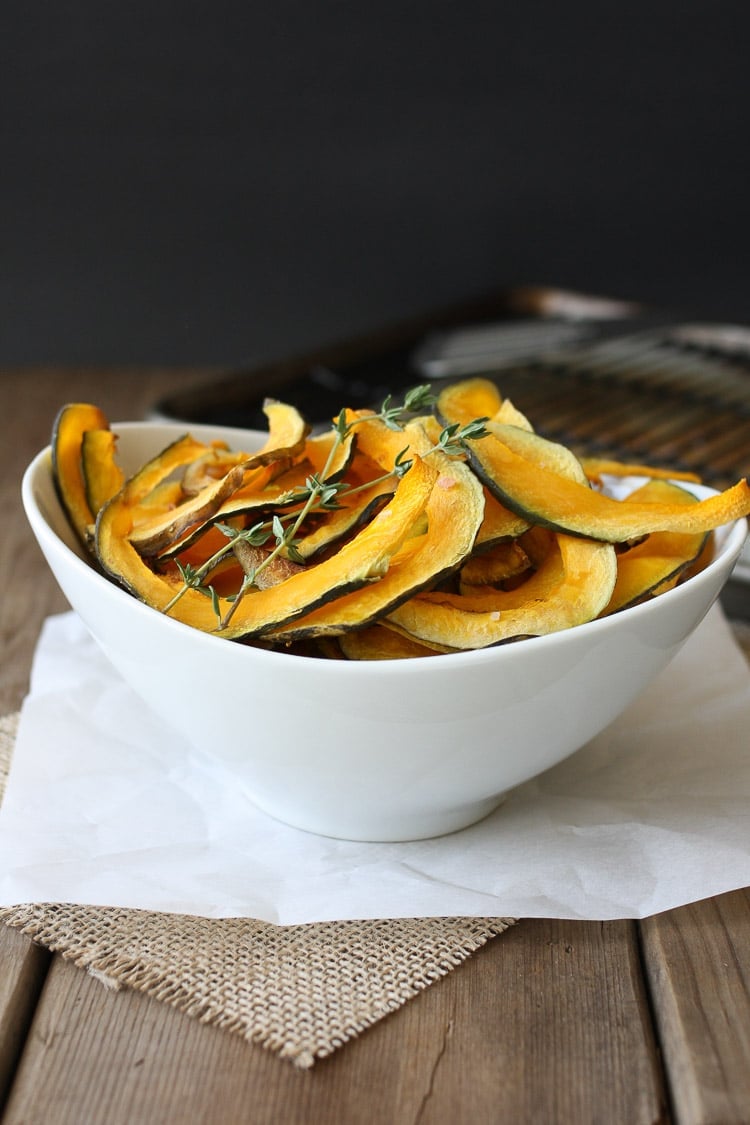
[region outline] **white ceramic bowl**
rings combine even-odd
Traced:
[[[349,839],[390,841],[430,837],[465,827],[492,811],[508,790],[561,761],[607,726],[668,663],[708,611],[730,574],[747,534],[746,520],[718,529],[716,559],[694,579],[648,603],[573,629],[494,648],[426,659],[362,662],[333,661],[265,651],[203,634],[143,605],[87,565],[62,512],[52,480],[49,449],[30,464],[22,482],[23,503],[32,528],[61,589],[111,662],[146,704],[199,749],[222,759],[232,783],[241,784],[251,801],[276,818],[311,832]],[[115,426],[123,468],[130,472],[184,431],[179,424],[129,423]],[[221,437],[238,447],[250,448],[248,431],[192,426],[198,439]],[[234,731],[231,739],[216,740],[218,728]]]

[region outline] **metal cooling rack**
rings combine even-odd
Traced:
[[[671,321],[644,327],[638,316],[604,326],[586,321],[570,322],[560,319],[512,321],[429,335],[413,353],[415,371],[427,378],[442,379],[485,373],[531,418],[538,431],[567,444],[580,453],[601,454],[625,460],[639,460],[698,473],[706,483],[723,488],[750,473],[750,330],[720,325],[690,324]]]

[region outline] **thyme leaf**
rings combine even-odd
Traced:
[[[458,456],[465,452],[464,443],[469,440],[478,440],[490,434],[485,425],[488,420],[487,416],[473,420],[462,426],[458,423],[453,423],[446,426],[441,432],[434,450],[439,450],[448,455]]]

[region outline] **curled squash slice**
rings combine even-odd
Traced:
[[[447,384],[440,392],[435,405],[436,412],[444,423],[465,425],[478,418],[491,418],[501,409],[503,401],[501,394],[496,384],[488,379],[477,377],[464,379],[456,383]]]
[[[489,548],[498,543],[512,541],[525,532],[530,526],[527,520],[503,506],[485,486],[484,491],[485,502],[484,507],[484,514],[475,543],[476,549],[481,550]]]
[[[108,428],[89,430],[83,433],[81,445],[81,466],[87,503],[94,518],[106,502],[117,492],[124,482],[124,475],[117,462],[116,455],[117,436]]]
[[[259,467],[284,468],[289,466],[304,450],[307,437],[310,431],[310,426],[294,406],[275,400],[268,399],[264,402],[263,410],[268,420],[269,426],[266,440],[260,450],[246,456],[246,469],[251,470]]]
[[[604,476],[621,477],[640,477],[673,481],[683,481],[695,483],[700,483],[700,477],[694,472],[630,462],[624,462],[602,457],[586,456],[579,459],[587,477],[590,481],[600,483]]]
[[[83,545],[88,546],[89,535],[95,516],[90,500],[94,502],[91,490],[91,483],[87,486],[82,463],[82,447],[85,434],[98,431],[109,431],[109,422],[102,410],[94,405],[86,403],[69,403],[60,409],[53,425],[51,448],[53,477],[61,502],[71,524]]]
[[[376,624],[343,634],[338,640],[339,649],[347,660],[380,660],[403,659],[437,655],[439,651],[406,636],[383,624]]]
[[[500,502],[533,524],[574,535],[610,542],[626,542],[656,531],[706,532],[746,515],[750,507],[750,489],[745,479],[721,493],[688,506],[671,503],[632,502],[626,505],[584,484],[554,472],[544,465],[542,452],[535,453],[528,447],[524,457],[512,448],[512,441],[506,441],[502,426],[497,426],[485,440],[469,442],[471,462],[477,473]],[[538,450],[546,444],[540,437]]]
[[[553,537],[547,556],[531,578],[517,589],[508,592],[486,589],[476,594],[427,593],[419,595],[388,614],[388,622],[411,638],[446,651],[482,648],[523,637],[544,635],[581,624],[596,617],[609,602],[616,581],[617,566],[614,548],[608,544],[558,534]]]
[[[501,542],[484,552],[471,554],[462,565],[459,574],[461,587],[473,587],[485,585],[495,586],[524,574],[531,565],[528,555],[518,539],[505,542]]]
[[[653,533],[618,555],[617,579],[609,603],[602,612],[602,616],[628,607],[664,591],[679,580],[680,576],[698,559],[707,544],[708,533],[702,531],[690,533],[663,531]],[[653,479],[642,486],[625,499],[624,503],[647,502],[690,505],[698,502],[693,495],[674,483],[659,479]]]
[[[235,465],[219,478],[206,485],[193,495],[186,498],[165,512],[159,512],[151,518],[137,520],[129,538],[132,544],[142,556],[156,556],[197,524],[203,525],[218,512],[224,501],[234,493],[243,481],[244,471],[241,465]]]

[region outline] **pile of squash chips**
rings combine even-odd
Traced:
[[[315,434],[293,405],[267,402],[268,431],[260,449],[230,449],[222,442],[201,443],[188,434],[161,450],[127,479],[118,463],[117,438],[100,407],[72,402],[59,410],[52,432],[52,468],[57,491],[70,522],[94,565],[141,601],[183,623],[227,639],[304,655],[355,660],[415,657],[475,649],[567,629],[654,598],[695,574],[713,557],[713,529],[750,514],[750,492],[746,480],[699,500],[688,487],[696,477],[647,466],[576,457],[570,450],[535,433],[531,422],[488,379],[474,378],[443,386],[426,410],[393,427],[374,411],[343,411],[328,433]],[[637,478],[625,497],[617,499],[604,485],[615,478]]]

